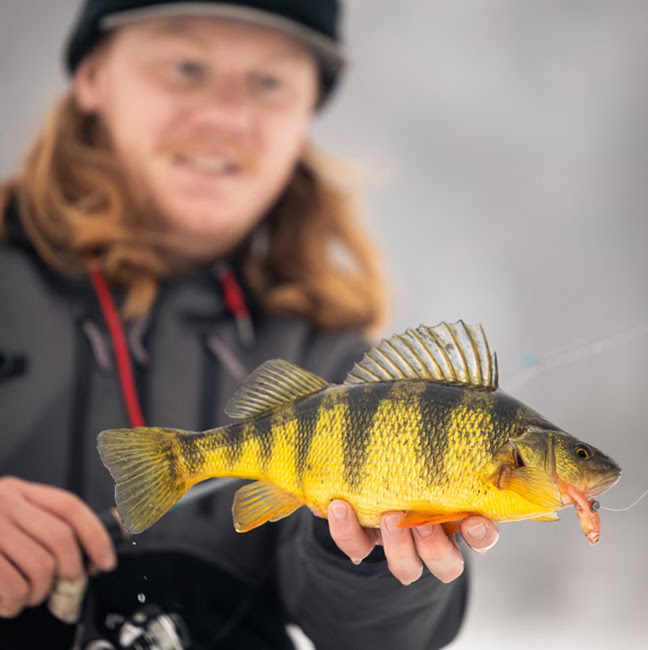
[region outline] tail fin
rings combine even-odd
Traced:
[[[130,533],[142,532],[160,518],[195,482],[186,472],[182,457],[182,447],[177,439],[188,434],[182,430],[140,427],[133,429],[114,429],[101,432],[98,437],[98,450],[104,464],[110,472],[116,484],[115,490],[116,504],[121,520]]]

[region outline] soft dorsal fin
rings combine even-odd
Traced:
[[[360,363],[356,364],[345,380],[345,384],[351,384],[409,379],[424,379],[494,391],[498,385],[498,376],[496,355],[491,353],[481,325],[467,325],[461,320],[453,324],[441,323],[434,327],[419,326],[416,330],[409,329],[404,333],[383,340],[366,354]]]
[[[323,379],[285,360],[268,360],[258,367],[236,391],[224,411],[231,417],[237,419],[244,419],[261,416],[277,408],[298,400],[327,388],[330,384]]]

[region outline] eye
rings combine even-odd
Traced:
[[[205,79],[209,72],[207,65],[196,57],[186,56],[180,54],[163,59],[158,62],[155,69],[158,78],[172,88],[186,89],[190,89],[201,84]]]
[[[583,444],[580,444],[575,447],[575,452],[578,457],[585,460],[589,460],[593,455],[591,450],[588,446]]]
[[[285,89],[285,84],[283,79],[276,75],[264,73],[258,73],[251,76],[250,83],[252,89],[260,96],[272,97],[281,96]]]
[[[258,74],[253,77],[254,82],[257,87],[270,90],[275,89],[281,86],[281,82],[278,78],[271,75],[262,74]]]
[[[187,79],[199,79],[204,73],[206,67],[197,61],[186,59],[185,59],[174,62],[174,68],[176,72],[180,76]]]

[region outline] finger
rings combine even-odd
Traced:
[[[402,518],[402,513],[385,513],[381,519],[381,528],[383,547],[390,571],[403,585],[408,585],[421,577],[423,565],[419,556],[410,530],[396,527]]]
[[[22,610],[26,606],[30,591],[29,584],[25,578],[7,559],[0,554],[0,617],[5,618],[11,618],[17,616]]]
[[[73,494],[55,487],[37,484],[28,484],[23,491],[25,498],[34,504],[43,507],[51,513],[64,520],[71,526],[90,560],[99,568],[105,570],[112,570],[116,565],[116,557],[114,548],[107,531],[95,513],[80,499]]]
[[[18,527],[50,552],[56,562],[56,575],[60,578],[73,581],[79,579],[84,573],[83,559],[77,538],[73,530],[69,524],[53,515],[48,511],[35,506],[30,501],[25,501],[19,510],[12,513],[13,520]]]
[[[19,529],[3,520],[0,530],[0,549],[4,559],[13,565],[15,569],[24,577],[28,585],[28,591],[25,597],[24,604],[32,606],[41,603],[45,598],[51,589],[53,582],[56,564],[55,559],[39,544]]]
[[[337,545],[355,564],[359,564],[372,550],[375,545],[375,532],[371,529],[363,529],[359,524],[353,510],[347,502],[336,498],[329,504],[328,513],[328,518],[330,534]]]
[[[432,574],[445,583],[451,582],[462,574],[464,567],[463,556],[458,548],[446,534],[440,524],[430,524],[414,528],[414,538],[418,554]]]
[[[497,525],[491,520],[485,517],[479,516],[470,516],[463,521],[461,527],[461,534],[468,545],[474,550],[479,553],[483,553],[493,547],[498,540],[499,534]]]

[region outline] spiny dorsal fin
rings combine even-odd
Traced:
[[[423,379],[490,390],[495,390],[498,385],[498,379],[496,355],[491,353],[481,325],[468,325],[460,320],[454,324],[441,323],[434,327],[419,326],[416,330],[409,329],[404,333],[382,341],[365,355],[360,363],[356,364],[345,380],[345,384],[351,384],[409,379]]]
[[[225,408],[225,412],[231,417],[237,419],[244,419],[261,416],[277,408],[298,400],[327,388],[330,384],[323,379],[285,360],[268,360],[257,368],[237,390]]]

